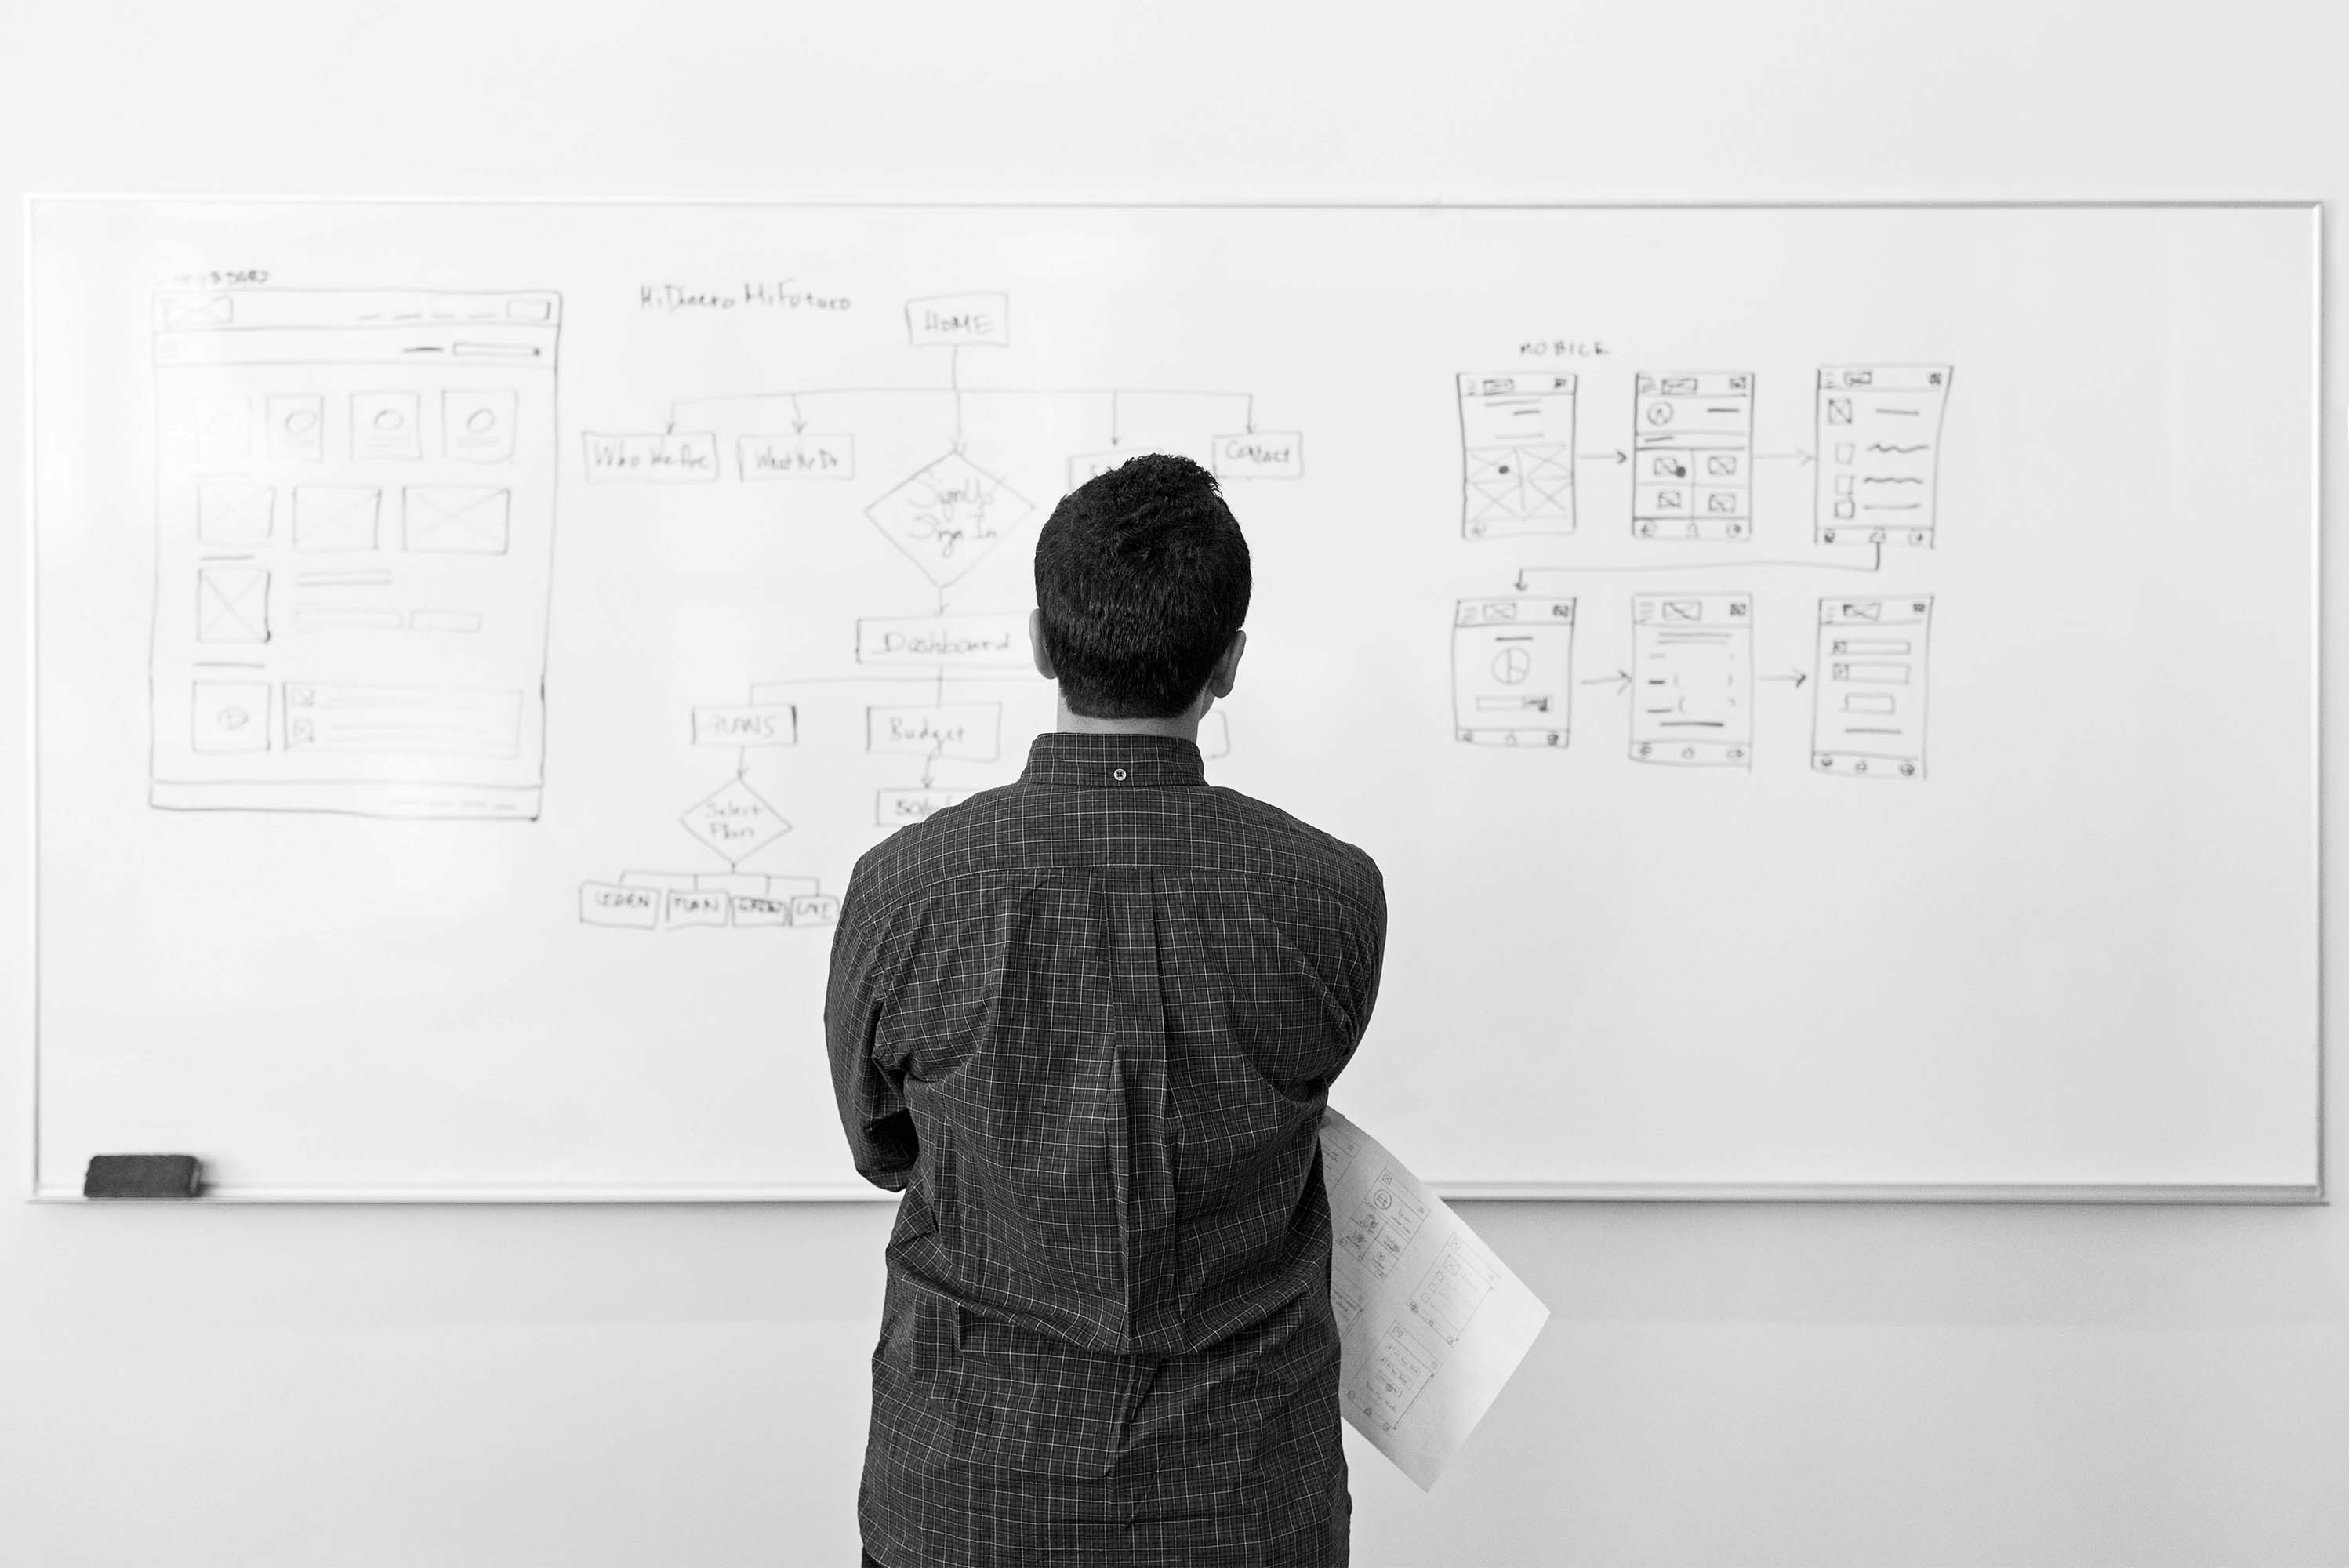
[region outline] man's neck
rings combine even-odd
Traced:
[[[1074,713],[1063,699],[1059,702],[1057,729],[1066,733],[1141,735],[1168,737],[1196,744],[1199,726],[1205,705],[1196,706],[1185,714],[1162,718],[1124,718],[1099,717]]]

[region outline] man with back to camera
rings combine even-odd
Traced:
[[[1347,1562],[1350,1511],[1338,1402],[1339,1342],[1330,1306],[1330,1225],[1317,1137],[1328,1090],[1359,1042],[1375,999],[1386,927],[1381,879],[1370,857],[1262,802],[1206,783],[1195,738],[1200,717],[1235,685],[1251,583],[1247,546],[1212,476],[1185,458],[1147,455],[1092,480],[1063,499],[1039,533],[1031,636],[1038,671],[1060,683],[1058,731],[1037,738],[1021,778],[902,830],[860,859],[845,894],[833,948],[825,1020],[836,1094],[857,1170],[878,1186],[905,1192],[892,1235],[859,1511],[867,1563],[888,1568],[1205,1563],[1329,1568]]]

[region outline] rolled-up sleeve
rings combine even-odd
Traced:
[[[894,1192],[905,1189],[916,1162],[918,1144],[914,1124],[904,1100],[902,1074],[885,1071],[874,1060],[873,1049],[885,1008],[880,987],[886,962],[879,934],[866,920],[855,877],[852,879],[843,904],[832,950],[824,1016],[831,1068],[837,1106],[856,1171],[873,1184]]]

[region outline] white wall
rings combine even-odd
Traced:
[[[23,5],[0,17],[0,188],[502,194],[1391,200],[2349,199],[2349,7],[2238,0],[1680,5],[979,6],[222,4]],[[2341,1210],[1481,1206],[1469,1215],[1555,1309],[1553,1325],[1452,1476],[1427,1497],[1356,1450],[1360,1563],[2313,1564],[2349,1561],[2349,1221]],[[875,1208],[88,1209],[0,1202],[0,1564],[737,1564],[854,1562],[853,1494],[885,1212]],[[15,767],[0,783],[0,1005],[10,1062],[26,1051],[25,799]],[[0,1172],[27,1170],[21,1071],[8,1070]],[[0,737],[24,734],[22,650],[0,647]],[[0,450],[21,459],[19,392],[0,385]],[[2345,459],[2337,376],[2327,397],[2328,461]],[[15,552],[0,566],[0,603],[19,603]],[[0,334],[11,367],[23,345],[12,315]]]

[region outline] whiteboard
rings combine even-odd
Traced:
[[[897,827],[1013,777],[1052,702],[1023,655],[1034,530],[1071,484],[1139,450],[1183,451],[1214,466],[1252,542],[1258,581],[1240,688],[1209,717],[1209,774],[1367,848],[1386,872],[1392,928],[1378,1016],[1334,1101],[1455,1195],[2305,1198],[2317,1194],[2316,215],[2311,206],[1703,208],[677,205],[36,198],[28,214],[37,872],[35,1195],[72,1195],[93,1152],[194,1151],[225,1199],[747,1199],[857,1195],[832,1107],[819,1019],[832,917],[854,858]]]

